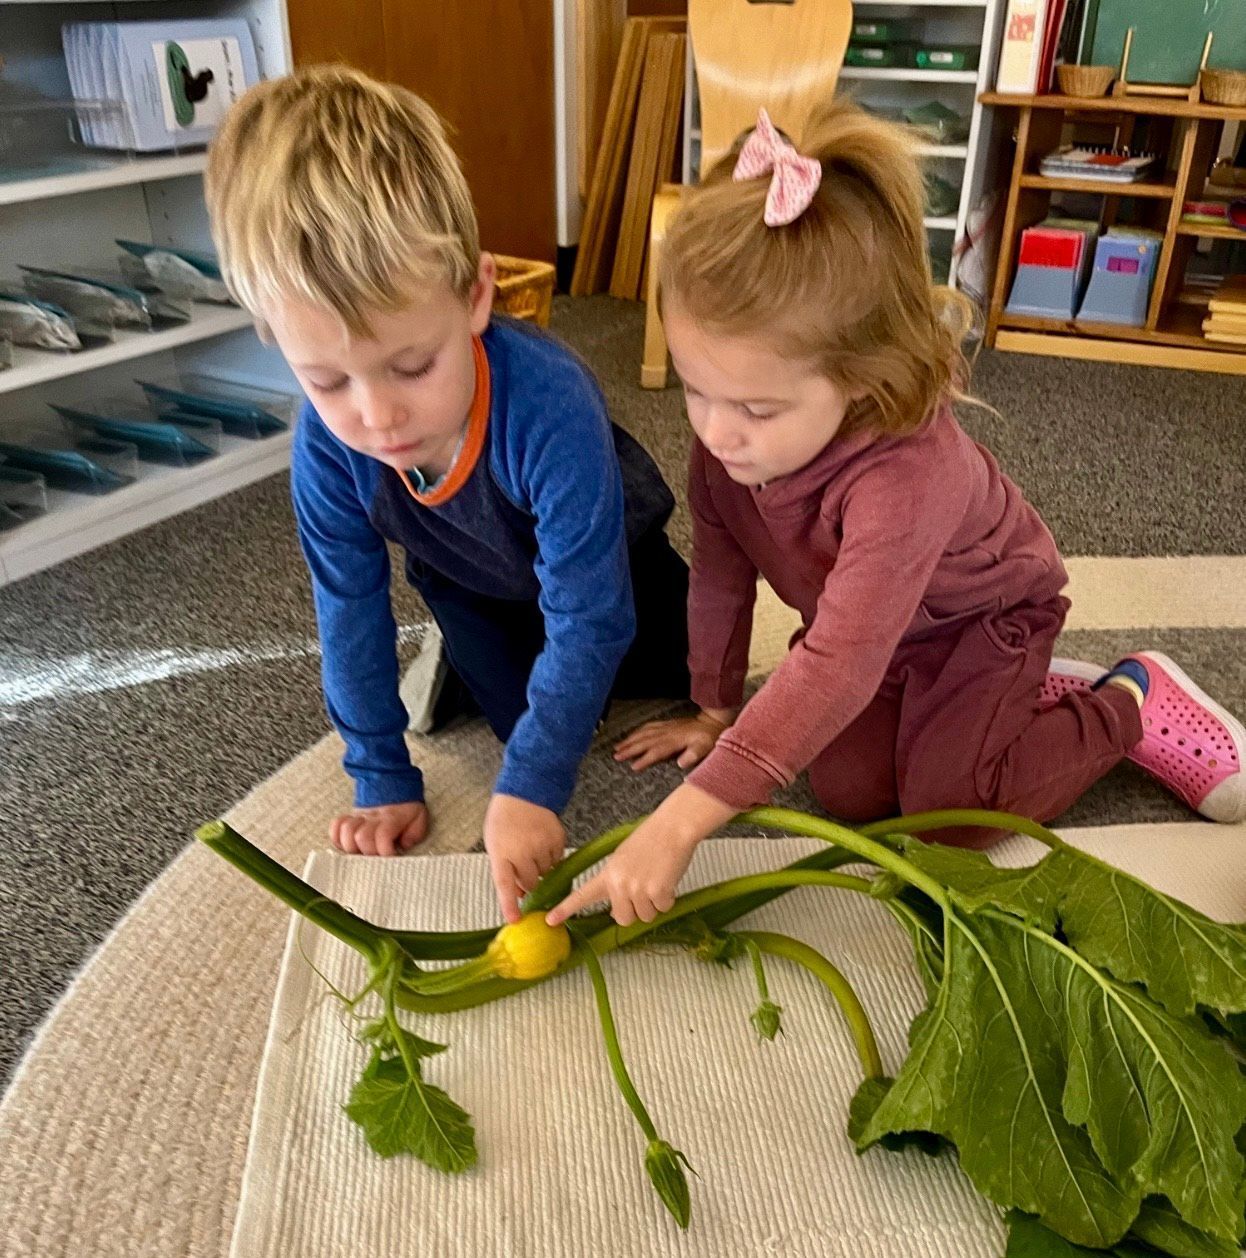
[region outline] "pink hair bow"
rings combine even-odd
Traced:
[[[800,155],[792,144],[783,137],[774,126],[765,108],[760,108],[757,125],[741,149],[732,177],[737,182],[756,178],[767,173],[772,173],[764,211],[764,221],[767,226],[774,227],[791,223],[809,207],[820,185],[822,174],[821,164],[817,159]]]

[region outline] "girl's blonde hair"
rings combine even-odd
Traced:
[[[962,397],[969,373],[961,346],[971,323],[971,304],[961,295],[933,285],[923,218],[924,188],[914,144],[907,133],[839,97],[814,111],[796,148],[821,163],[824,176],[810,206],[789,225],[768,228],[762,220],[770,176],[734,183],[732,173],[744,136],[689,196],[668,229],[658,277],[662,299],[712,331],[728,335],[762,336],[784,353],[811,360],[852,399],[842,432],[868,428],[895,435],[914,431],[947,399]]]
[[[465,298],[478,274],[480,251],[477,222],[468,187],[439,117],[429,105],[404,88],[378,82],[346,66],[312,66],[252,88],[231,108],[210,148],[206,176],[206,196],[216,244],[227,283],[237,300],[257,318],[272,299],[298,297],[335,313],[353,334],[367,335],[372,315],[397,311],[417,299],[420,287],[444,279],[458,296]]]

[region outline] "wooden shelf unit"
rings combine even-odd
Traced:
[[[1239,228],[1226,224],[1215,224],[1196,222],[1182,222],[1178,223],[1175,230],[1178,235],[1210,239],[1227,239],[1246,243],[1246,229]]]
[[[1181,291],[1190,255],[1198,238],[1246,239],[1246,233],[1229,227],[1181,222],[1184,202],[1201,196],[1224,123],[1246,120],[1246,107],[1227,107],[1181,99],[1139,95],[1079,99],[1060,95],[1020,96],[989,92],[979,98],[984,105],[1017,108],[1016,144],[999,253],[987,318],[986,344],[1009,351],[1246,375],[1246,349],[1205,339],[1200,330],[1206,307],[1181,300]],[[1015,274],[1017,251],[1022,231],[1047,216],[1053,191],[1092,193],[1104,197],[1103,222],[1115,223],[1122,202],[1134,198],[1149,207],[1148,218],[1163,236],[1145,322],[1141,327],[1014,315],[1004,310]],[[1125,144],[1138,117],[1162,118],[1170,132],[1168,171],[1162,180],[1133,184],[1045,177],[1037,173],[1039,160],[1058,146],[1065,121],[1080,114],[1101,121],[1119,120]]]

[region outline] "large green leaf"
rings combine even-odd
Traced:
[[[1049,930],[1054,930],[1062,887],[1052,876],[1051,852],[1033,866],[1014,869],[996,867],[985,852],[907,839],[903,855],[911,863],[933,877],[948,890],[953,901],[971,914],[986,906],[1003,908]]]
[[[1004,1258],[1154,1258],[1152,1251],[1141,1248],[1127,1239],[1108,1249],[1090,1248],[1070,1242],[1048,1228],[1035,1217],[1012,1210],[1007,1217],[1009,1232]]]
[[[1193,1227],[1180,1218],[1168,1202],[1159,1197],[1145,1201],[1131,1228],[1131,1235],[1173,1258],[1239,1258],[1240,1250],[1238,1242],[1218,1239],[1201,1230]]]
[[[1246,1011],[1246,938],[1240,926],[1219,923],[1123,872],[1070,848],[1052,853],[1054,875],[1065,889],[1058,906],[1063,930],[1077,951],[1124,981],[1141,983],[1153,998],[1175,1013],[1189,1014],[1200,1004],[1227,1014]]]
[[[441,1171],[458,1172],[468,1169],[476,1163],[475,1135],[470,1116],[442,1090],[423,1081],[418,1074],[409,1074],[401,1057],[385,1058],[376,1053],[354,1087],[344,1108],[349,1117],[361,1126],[372,1149],[384,1158],[407,1152]]]
[[[950,889],[954,902],[970,912],[991,904],[1051,930],[1058,924],[1075,950],[1122,981],[1142,984],[1153,998],[1176,1014],[1190,1014],[1200,1005],[1225,1013],[1246,1012],[1246,928],[1217,922],[1122,871],[1072,847],[1053,850],[1034,866],[1019,870],[996,868],[985,854],[909,841],[905,849],[906,858]]]
[[[894,1080],[884,1077],[875,1077],[864,1080],[850,1102],[848,1128],[849,1138],[855,1143],[859,1141],[863,1132],[892,1085]],[[932,1133],[923,1131],[911,1131],[902,1133],[888,1133],[879,1138],[879,1142],[886,1150],[897,1151],[910,1146],[934,1157],[950,1147],[945,1139]]]
[[[1103,1248],[1116,1243],[1130,1227],[1146,1195],[1163,1194],[1190,1224],[1228,1241],[1237,1237],[1246,1193],[1246,1178],[1234,1138],[1246,1115],[1246,1084],[1225,1048],[1198,1021],[1172,1016],[1140,991],[1105,975],[1031,922],[989,908],[972,915],[953,908],[945,912],[944,979],[914,1038],[908,1059],[857,1140],[863,1149],[890,1133],[924,1130],[944,1135],[958,1147],[961,1165],[979,1190],[999,1204],[1032,1213],[1074,1243]]]

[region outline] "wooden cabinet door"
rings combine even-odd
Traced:
[[[304,66],[320,63],[343,62],[377,78],[386,78],[385,40],[381,0],[289,0],[288,10],[294,66]]]
[[[498,252],[552,261],[556,253],[556,231],[553,0],[288,0],[295,65],[341,60],[379,78],[402,84],[427,99],[450,124],[452,144],[460,156],[478,209],[483,247]]]
[[[381,0],[385,34],[386,76],[425,97],[453,127],[452,143],[459,153],[476,202],[484,248],[552,262],[556,249],[556,232],[553,6],[550,0]]]

